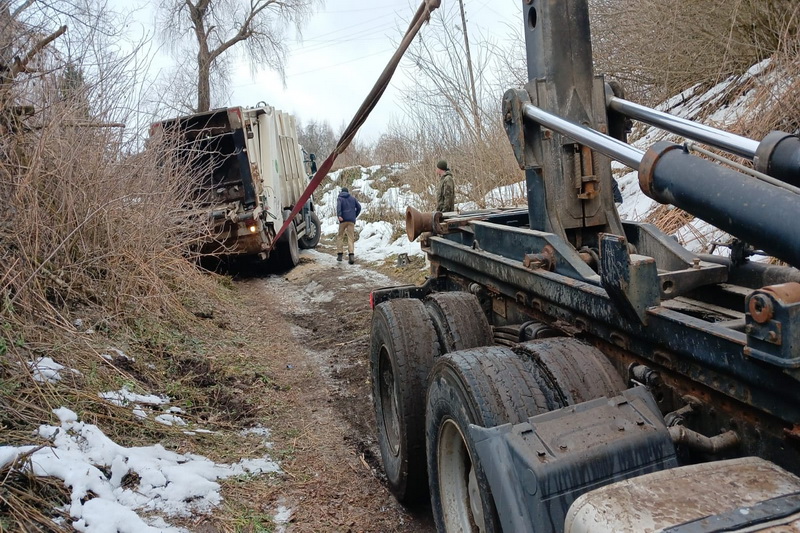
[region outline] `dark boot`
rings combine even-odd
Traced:
[[[343,257],[343,253],[338,253],[337,256],[337,261],[339,261],[341,262]]]
[[[355,260],[354,259],[354,254],[352,253],[349,254],[349,258],[348,260],[349,264],[354,264]]]

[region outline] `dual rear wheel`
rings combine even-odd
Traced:
[[[424,300],[398,299],[385,302],[376,307],[373,315],[371,353],[373,394],[378,430],[378,440],[390,490],[404,504],[430,497],[438,531],[483,533],[501,531],[500,522],[490,488],[469,433],[470,424],[486,427],[522,422],[535,415],[602,396],[613,396],[625,389],[624,383],[600,350],[573,338],[549,338],[508,347],[492,345],[492,330],[476,298],[467,292],[435,293]]]
[[[389,488],[400,502],[409,503],[421,501],[428,497],[427,474],[427,461],[425,449],[425,404],[429,373],[437,357],[452,350],[490,344],[492,339],[491,329],[475,296],[467,293],[454,292],[433,294],[424,301],[413,299],[395,299],[378,305],[373,313],[370,356],[372,389],[378,433],[378,441]],[[458,323],[469,324],[469,335]]]

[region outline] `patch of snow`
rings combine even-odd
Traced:
[[[243,435],[255,435],[264,437],[269,438],[271,434],[270,428],[266,428],[260,425],[254,427],[245,429],[240,432]]]
[[[132,362],[136,360],[132,357],[131,357],[126,354],[121,350],[113,347],[109,347],[108,350],[114,352],[115,355],[111,355],[106,353],[101,354],[101,357],[108,360],[112,360],[116,358],[132,361]]]
[[[185,426],[188,424],[180,417],[175,415],[169,414],[163,414],[155,417],[154,420],[157,422],[167,426]]]
[[[273,516],[273,523],[277,526],[276,533],[286,532],[286,526],[291,520],[294,511],[292,509],[288,508],[283,505],[279,505],[276,509]]]
[[[126,386],[118,391],[100,392],[99,396],[117,406],[127,406],[131,404],[156,405],[163,405],[171,402],[169,397],[153,395],[143,395],[131,392]]]
[[[359,238],[356,244],[356,257],[368,261],[381,262],[393,255],[405,253],[410,256],[417,255],[423,255],[419,243],[409,242],[405,233],[395,238],[396,228],[392,223],[387,221],[379,221],[359,224],[358,221],[356,225],[359,230]]]
[[[308,296],[310,301],[316,303],[324,303],[333,301],[336,295],[331,291],[325,291],[320,283],[312,280],[302,291]]]
[[[62,379],[61,372],[65,370],[77,374],[81,373],[74,369],[67,369],[62,365],[56,362],[49,357],[41,357],[36,360],[27,363],[35,381],[45,383],[56,383]]]
[[[262,443],[265,447],[269,448],[273,448],[273,443],[268,440],[271,436],[271,432],[269,428],[266,428],[260,425],[253,427],[244,429],[239,433],[244,436],[253,435],[263,437]]]
[[[248,459],[229,465],[215,463],[202,456],[172,452],[159,445],[127,448],[114,443],[95,425],[79,422],[74,412],[64,407],[54,410],[61,422],[60,426],[41,425],[38,434],[52,441],[52,446],[41,448],[36,446],[0,447],[0,465],[7,465],[23,454],[30,454],[18,468],[34,475],[61,479],[70,491],[70,503],[67,508],[73,528],[82,532],[141,533],[154,532],[175,533],[184,531],[170,526],[163,517],[185,517],[208,512],[221,502],[218,480],[239,475],[281,472],[278,464],[267,457]],[[128,486],[132,474],[139,482],[135,486]],[[145,521],[136,511],[154,515]]]
[[[19,455],[19,451],[15,447],[9,446],[0,446],[0,469],[4,468],[7,465],[17,460]]]
[[[517,205],[523,206],[527,205],[527,198],[526,183],[524,180],[511,185],[501,186],[494,189],[485,195],[484,201],[487,208],[498,207],[507,207]]]

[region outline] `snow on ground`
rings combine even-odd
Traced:
[[[424,256],[418,242],[409,242],[405,234],[404,219],[406,207],[411,206],[418,208],[423,204],[418,195],[410,191],[408,186],[390,187],[382,193],[373,185],[388,180],[385,175],[374,177],[382,166],[360,167],[361,176],[353,180],[350,191],[362,204],[362,214],[357,220],[354,231],[358,234],[355,253],[359,261],[381,262],[388,258],[402,254],[413,256]],[[329,180],[323,188],[322,198],[316,205],[317,214],[322,222],[322,235],[336,235],[338,231],[338,221],[336,215],[336,203],[341,187],[338,183],[343,170],[338,170],[329,174]],[[393,165],[389,170],[389,176],[404,169],[399,165]],[[377,221],[368,221],[377,218]]]
[[[69,369],[58,363],[49,357],[41,357],[33,361],[27,363],[30,370],[35,381],[43,383],[56,383],[62,379],[61,373],[66,371],[76,374],[81,374],[77,369]]]
[[[409,242],[405,232],[405,211],[408,206],[424,210],[423,203],[419,195],[410,191],[408,186],[390,187],[381,194],[382,187],[376,186],[388,179],[387,174],[379,172],[386,167],[376,166],[359,168],[361,176],[353,181],[349,189],[362,205],[362,213],[355,225],[357,236],[355,254],[358,259],[369,262],[382,262],[387,259],[402,254],[425,257],[418,242]],[[331,173],[323,189],[321,199],[315,207],[321,222],[323,235],[335,236],[338,231],[338,222],[335,211],[337,198],[341,188],[339,183],[343,169]],[[498,207],[516,204],[525,205],[525,181],[496,188],[488,192],[484,198],[485,207]],[[478,209],[477,204],[465,202],[455,206],[460,211],[470,211]],[[405,169],[404,165],[395,164],[388,168],[388,177]]]
[[[41,425],[37,436],[50,440],[50,446],[0,446],[0,469],[15,462],[14,468],[36,475],[61,479],[71,492],[71,500],[64,510],[68,513],[70,525],[78,531],[90,533],[184,533],[183,529],[170,526],[166,519],[173,517],[185,517],[209,512],[222,501],[218,480],[245,474],[253,475],[280,472],[280,466],[268,456],[254,459],[244,459],[234,464],[217,464],[200,455],[174,453],[157,444],[151,446],[126,448],[110,440],[97,426],[81,422],[73,411],[63,407],[54,410],[60,421],[60,426]],[[173,424],[186,425],[184,421],[171,414],[158,415]],[[244,432],[269,437],[268,429],[258,426]],[[275,512],[282,517],[291,512],[285,508]]]

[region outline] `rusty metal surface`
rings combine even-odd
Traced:
[[[655,531],[738,508],[746,507],[771,498],[800,491],[800,479],[771,463],[754,457],[702,464],[667,470],[620,482],[598,489],[578,499],[569,511],[564,528],[566,533],[587,533],[591,531],[603,531],[623,533],[638,533],[644,531]]]
[[[555,266],[555,249],[549,244],[543,247],[542,252],[531,254],[525,254],[523,258],[523,266],[532,270],[541,269],[549,271],[553,270]]]
[[[747,339],[744,333],[661,307],[648,309],[649,325],[646,332],[642,326],[624,319],[602,288],[555,273],[525,269],[520,262],[479,252],[464,245],[433,237],[431,241],[432,256],[448,277],[459,275],[476,284],[496,287],[505,298],[516,299],[520,291],[528,295],[524,303],[531,307],[525,311],[532,318],[550,323],[561,321],[570,329],[611,341],[612,334],[627,336],[630,351],[646,355],[645,360],[654,361],[680,373],[685,379],[696,382],[742,402],[792,421],[800,421],[800,406],[795,400],[796,378],[777,373],[770,367],[749,360],[741,351]],[[539,302],[539,309],[534,309],[535,300]],[[658,352],[653,352],[656,346],[663,348]],[[527,247],[520,243],[516,249]]]
[[[654,172],[661,158],[670,151],[678,149],[682,150],[681,145],[671,144],[666,144],[656,147],[652,147],[646,151],[641,161],[638,174],[640,190],[649,197],[654,198],[655,191],[653,187]]]
[[[772,319],[774,311],[771,300],[764,295],[760,294],[757,294],[750,298],[748,306],[749,313],[756,322],[762,325]]]
[[[785,304],[800,303],[800,283],[794,282],[788,282],[790,283],[779,284],[766,287],[760,290],[771,294],[778,300]]]

